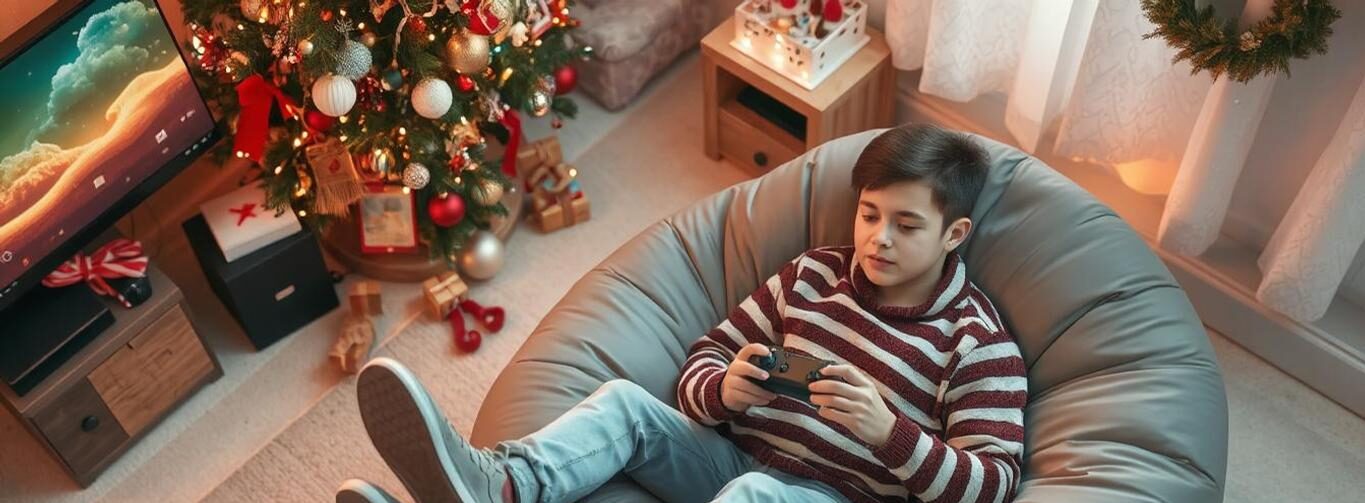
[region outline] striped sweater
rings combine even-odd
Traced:
[[[720,432],[762,463],[787,472],[826,483],[853,501],[993,502],[1012,501],[1019,480],[1023,438],[1022,411],[1027,399],[1026,370],[1014,339],[1007,332],[990,301],[966,278],[965,266],[955,252],[946,259],[942,278],[926,303],[915,307],[878,305],[873,284],[853,258],[852,246],[813,249],[795,259],[737,306],[724,321],[692,345],[677,388],[680,410],[699,423],[718,427]],[[870,446],[841,425],[818,416],[816,407],[784,396],[739,415],[723,407],[720,397],[721,381],[730,362],[743,344],[778,344],[787,349],[855,366],[871,378],[896,419],[890,439],[881,448]]]

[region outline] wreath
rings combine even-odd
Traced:
[[[1327,38],[1332,34],[1330,25],[1342,15],[1328,0],[1275,0],[1271,14],[1244,32],[1236,34],[1236,20],[1225,20],[1216,16],[1212,6],[1196,8],[1193,0],[1142,0],[1142,7],[1147,17],[1157,28],[1143,36],[1144,40],[1159,36],[1177,51],[1172,63],[1187,59],[1193,67],[1192,74],[1206,69],[1214,79],[1222,75],[1243,83],[1259,75],[1272,75],[1280,71],[1289,76],[1289,60],[1327,52]]]

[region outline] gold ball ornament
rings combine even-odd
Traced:
[[[247,20],[259,22],[265,22],[269,20],[269,8],[266,4],[265,0],[240,0],[239,5],[242,16]]]
[[[484,206],[492,206],[501,201],[503,194],[503,186],[495,180],[485,179],[473,190],[475,201]]]
[[[462,30],[450,36],[445,46],[445,57],[447,65],[461,73],[474,75],[484,71],[490,65],[490,45],[488,37],[475,34],[467,30]]]
[[[313,42],[305,39],[298,42],[297,46],[298,50],[301,55],[306,56],[310,55],[314,52],[315,46]]]

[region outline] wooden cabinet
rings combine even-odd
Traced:
[[[183,296],[174,283],[152,266],[147,270],[153,285],[153,296],[135,309],[114,308],[116,321],[30,391],[21,396],[0,383],[0,399],[54,455],[80,485],[86,487],[117,458],[196,391],[222,375],[221,367],[195,330]]]
[[[875,30],[867,30],[872,40],[813,90],[808,90],[780,75],[731,46],[735,28],[729,22],[723,23],[702,40],[703,63],[705,153],[713,159],[726,158],[746,168],[757,176],[829,140],[870,129],[894,126],[895,106],[895,72],[890,63],[890,53],[883,35]]]

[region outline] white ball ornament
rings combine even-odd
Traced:
[[[318,110],[329,116],[338,117],[347,113],[353,108],[357,96],[356,89],[352,81],[339,75],[327,74],[315,80],[311,91],[314,103]]]
[[[453,104],[453,94],[449,85],[443,80],[436,78],[426,78],[419,82],[412,90],[411,97],[412,106],[417,113],[423,117],[430,119],[436,119],[445,115]]]

